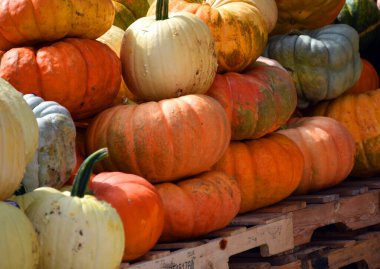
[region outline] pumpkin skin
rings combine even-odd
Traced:
[[[326,117],[314,116],[315,117],[292,118],[282,129],[277,132],[286,136],[294,141],[300,148],[304,157],[304,169],[301,181],[295,192],[297,194],[305,194],[317,191],[334,186],[346,179],[350,173],[354,165],[355,143],[349,131],[341,123],[334,119]]]
[[[0,8],[0,23],[2,27],[0,29],[0,50],[6,50],[18,46],[32,45],[40,42],[51,41],[55,41],[67,37],[74,37],[94,39],[105,33],[112,24],[115,14],[115,9],[111,0],[72,1],[58,0],[51,1],[47,0],[34,1],[26,0],[4,0]]]
[[[216,230],[221,229],[228,225],[237,214],[239,210],[241,201],[240,191],[237,182],[223,172],[217,171],[209,171],[188,179],[182,180],[176,183],[163,183],[155,185],[163,201],[165,212],[165,223],[163,232],[160,241],[165,242],[186,239],[192,239]]]
[[[295,109],[297,104],[297,94],[294,82],[288,72],[282,68],[275,66],[270,66],[258,61],[250,70],[240,74],[234,72],[230,72],[223,74],[217,74],[213,83],[207,94],[217,100],[224,108],[231,123],[231,140],[253,139],[261,137],[270,132],[274,131],[282,125],[288,120]]]
[[[96,175],[91,181],[90,188],[98,199],[106,201],[112,205],[117,211],[123,222],[125,237],[125,243],[123,259],[125,261],[133,260],[142,256],[148,252],[157,242],[162,232],[164,225],[164,208],[160,196],[154,186],[146,180],[138,176],[131,174],[127,174],[119,172],[104,172]]]
[[[344,93],[360,93],[373,90],[380,88],[379,83],[379,77],[376,71],[376,70],[370,62],[364,59],[362,59],[362,66],[363,66],[361,74],[359,80],[355,83],[353,87],[352,87]]]
[[[352,87],[359,78],[361,73],[362,67],[359,51],[359,37],[357,32],[350,26],[343,24],[332,24],[316,30],[302,31],[296,34],[282,35],[278,35],[271,37],[265,51],[264,56],[277,60],[282,65],[290,72],[296,84],[298,99],[298,107],[303,108],[323,100],[329,100],[337,97]]]
[[[39,144],[38,149],[34,156],[33,160],[27,166],[22,183],[26,191],[31,191],[41,186],[48,186],[58,188],[62,187],[69,178],[76,164],[75,143],[76,131],[74,123],[68,110],[54,101],[44,101],[43,99],[32,94],[26,94],[23,97],[33,111],[38,123],[39,131]]]
[[[114,25],[112,25],[112,27],[104,34],[98,38],[96,39],[99,41],[109,46],[116,54],[120,59],[120,53],[121,43],[124,35],[124,31],[120,28]],[[138,101],[138,99],[127,87],[123,79],[122,78],[119,91],[115,99],[114,99],[112,104],[115,105],[123,104],[126,100]]]
[[[39,244],[32,224],[23,212],[18,208],[5,202],[0,201],[0,252],[2,257],[0,260],[0,268],[37,269],[39,260]]]
[[[141,18],[129,26],[124,34],[120,50],[120,59],[122,63],[122,74],[127,87],[139,98],[146,101],[158,101],[164,99],[173,98],[189,94],[203,94],[207,92],[215,76],[217,67],[217,58],[215,52],[215,45],[210,31],[205,23],[193,14],[183,12],[170,15],[167,20],[158,20],[153,16]]]
[[[230,125],[225,112],[220,104],[212,98],[204,95],[188,95],[177,98],[167,99],[157,102],[150,102],[139,104],[116,106],[108,109],[98,114],[87,129],[86,140],[86,149],[89,154],[102,147],[109,147],[110,157],[98,163],[97,171],[117,171],[139,175],[153,183],[171,181],[200,173],[207,170],[221,157],[228,146],[231,136]]]
[[[22,180],[27,163],[31,161],[35,151],[37,150],[38,142],[38,127],[32,111],[24,100],[21,94],[8,83],[2,79],[0,79],[0,139],[0,200],[3,200],[11,196],[18,188]]]
[[[121,79],[121,64],[116,54],[106,45],[95,40],[72,38],[67,38],[55,43],[37,49],[30,47],[26,47],[14,48],[4,53],[0,65],[0,76],[11,83],[17,90],[25,94],[32,93],[43,98],[45,101],[55,101],[69,110],[74,119],[82,119],[93,115],[110,106],[117,94],[120,87]]]
[[[114,25],[121,28],[121,29],[125,30],[136,20],[140,18],[145,16],[149,8],[149,3],[145,0],[113,0],[115,8],[115,17],[113,22],[113,26]]]
[[[350,132],[354,139],[356,147],[355,162],[351,175],[357,177],[367,177],[380,173],[380,126],[378,125],[380,112],[380,89],[358,94],[346,94],[330,101],[322,102],[315,107],[311,113],[313,115],[325,116],[333,118],[342,123]]]
[[[208,26],[211,31],[215,43],[218,60],[218,66],[217,73],[229,72],[239,72],[244,70],[247,66],[255,61],[262,53],[267,42],[268,36],[267,22],[264,18],[260,10],[264,4],[259,5],[252,1],[216,0],[171,0],[169,3],[169,11],[173,13],[181,11],[191,12],[203,20]],[[147,15],[153,15],[155,11],[155,4],[153,3],[148,11]]]
[[[241,193],[242,201],[239,213],[243,213],[273,204],[287,197],[294,192],[301,180],[304,167],[304,161],[302,153],[295,142],[288,138],[284,135],[276,133],[271,133],[259,139],[240,141],[231,141],[230,145],[223,157],[213,166],[212,170],[222,171],[233,177],[238,182]]]
[[[286,34],[290,32],[307,29],[316,29],[331,24],[336,18],[345,3],[345,0],[322,0],[312,1],[290,0],[276,0],[278,11],[278,18],[276,26],[272,33],[273,34]]]

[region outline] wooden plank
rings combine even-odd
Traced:
[[[286,218],[286,215],[282,213],[257,213],[253,212],[255,213],[250,213],[239,215],[232,220],[230,224],[232,226],[247,226],[260,225],[272,223],[280,220]]]
[[[352,246],[356,244],[358,242],[355,240],[321,240],[317,241],[313,241],[309,243],[309,245],[314,246],[327,246],[331,248],[339,248]]]
[[[254,262],[252,263],[229,263],[229,269],[269,269],[271,268],[271,264],[268,262]]]
[[[142,260],[148,260],[148,261],[157,259],[167,256],[172,252],[169,251],[149,251],[149,252],[145,254],[142,258]]]
[[[339,195],[337,194],[327,194],[323,195],[315,194],[311,194],[309,195],[303,195],[291,196],[286,199],[288,201],[304,201],[308,203],[309,204],[322,204],[331,202],[336,201],[339,199]]]
[[[305,268],[303,267],[302,266],[302,262],[298,260],[299,261],[294,261],[286,264],[277,266],[275,265],[270,268],[272,269],[298,269]],[[306,267],[307,268],[312,268],[310,267]]]
[[[199,246],[207,243],[210,240],[196,240],[194,241],[181,241],[169,243],[160,243],[156,244],[153,248],[153,250],[174,250],[187,248],[191,248]]]
[[[353,196],[365,193],[366,192],[368,192],[369,188],[366,186],[347,186],[345,187],[341,187],[329,189],[320,192],[317,194],[337,194],[340,196]]]
[[[261,213],[287,213],[295,211],[306,207],[306,201],[283,201],[274,205],[257,210],[254,212]]]
[[[376,178],[376,179],[369,180],[365,180],[345,181],[342,183],[342,185],[347,186],[366,186],[370,189],[380,189],[380,178]]]
[[[243,226],[230,226],[223,229],[212,232],[206,235],[207,238],[224,237],[225,237],[241,233],[247,230],[247,227]]]

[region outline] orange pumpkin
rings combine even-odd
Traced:
[[[25,47],[14,48],[4,53],[1,59],[0,68],[0,76],[9,82],[19,91],[25,94],[32,93],[43,98],[45,101],[55,101],[68,109],[75,120],[89,117],[103,110],[111,105],[119,90],[121,81],[121,64],[119,59],[115,53],[106,45],[97,41],[88,39],[68,38],[39,48]]]
[[[183,180],[177,183],[165,183],[157,184],[156,187],[160,195],[164,205],[165,215],[165,222],[163,232],[160,241],[171,241],[185,239],[192,239],[216,230],[221,229],[228,225],[232,219],[236,216],[239,210],[241,201],[240,191],[237,182],[224,173],[215,171],[209,171],[191,178]]]
[[[379,77],[376,70],[372,64],[368,61],[362,58],[362,60],[361,58],[363,68],[362,69],[361,75],[359,79],[354,85],[354,86],[347,90],[345,93],[360,93],[368,91],[375,90],[379,88]]]
[[[230,125],[224,110],[218,102],[208,95],[188,95],[177,98],[162,100],[158,102],[150,102],[138,104],[115,106],[104,111],[97,115],[88,128],[86,138],[88,154],[102,147],[108,147],[111,157],[99,163],[98,171],[120,171],[135,174],[143,177],[154,183],[170,181],[197,174],[207,170],[221,157],[228,146],[230,139]]]
[[[278,19],[275,27],[271,34],[284,34],[298,30],[311,29],[317,29],[332,23],[335,20],[345,3],[345,0],[316,0],[312,1],[292,0],[275,0],[278,8]]]
[[[316,117],[292,118],[283,129],[277,132],[285,135],[296,143],[302,151],[304,158],[304,169],[301,181],[296,191],[297,194],[304,194],[320,190],[334,186],[344,180],[350,173],[354,165],[355,143],[349,131],[339,121],[326,117]]]
[[[289,196],[298,186],[301,180],[304,167],[304,161],[302,153],[297,144],[284,135],[276,133],[272,133],[259,139],[242,141],[233,141],[221,159],[213,166],[213,170],[223,171],[237,180],[241,192],[242,200],[239,212],[242,213],[273,204]]]
[[[264,4],[257,4],[253,1],[236,0],[171,0],[169,3],[169,10],[171,13],[182,11],[193,13],[203,20],[208,26],[214,38],[218,60],[218,73],[229,71],[238,72],[244,70],[247,66],[255,61],[263,52],[267,42],[268,36],[268,25],[273,23],[263,17],[260,8],[265,8]],[[156,5],[152,4],[147,15],[154,15]]]
[[[105,172],[97,175],[91,180],[90,188],[94,193],[97,198],[108,202],[116,209],[123,223],[125,238],[125,245],[123,259],[125,261],[133,260],[142,256],[152,248],[158,240],[162,232],[164,224],[164,208],[160,196],[154,186],[144,179],[135,175],[116,172]]]

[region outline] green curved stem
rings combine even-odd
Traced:
[[[95,163],[103,159],[108,156],[108,150],[107,148],[103,148],[96,151],[86,158],[81,165],[74,179],[73,188],[72,186],[71,195],[73,197],[80,197],[80,198],[84,197],[85,191],[87,186]]]
[[[169,1],[170,0],[157,0],[156,5],[156,20],[164,20],[168,19],[169,7],[168,9]]]

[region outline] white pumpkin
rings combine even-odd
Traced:
[[[38,149],[35,154],[32,161],[27,165],[23,180],[22,182],[26,191],[28,192],[41,186],[49,186],[59,188],[68,180],[76,164],[75,141],[76,131],[74,123],[69,111],[64,107],[53,101],[44,101],[43,99],[32,94],[27,94],[23,97],[33,111],[35,118],[37,119],[39,131],[39,140]]]
[[[18,188],[22,180],[26,165],[32,158],[37,148],[38,142],[38,126],[32,111],[24,100],[21,93],[14,88],[7,82],[0,78],[0,200],[10,197]]]
[[[140,18],[130,25],[124,34],[121,46],[120,57],[122,64],[122,74],[127,87],[138,97],[146,101],[158,101],[164,99],[173,98],[188,94],[205,93],[211,85],[215,76],[217,68],[217,60],[214,41],[211,32],[208,27],[201,19],[194,15],[186,12],[170,13],[168,19],[158,18],[152,16]]]
[[[34,269],[38,268],[39,254],[39,244],[32,224],[23,212],[23,211],[13,205],[0,201],[0,268],[5,269]]]

